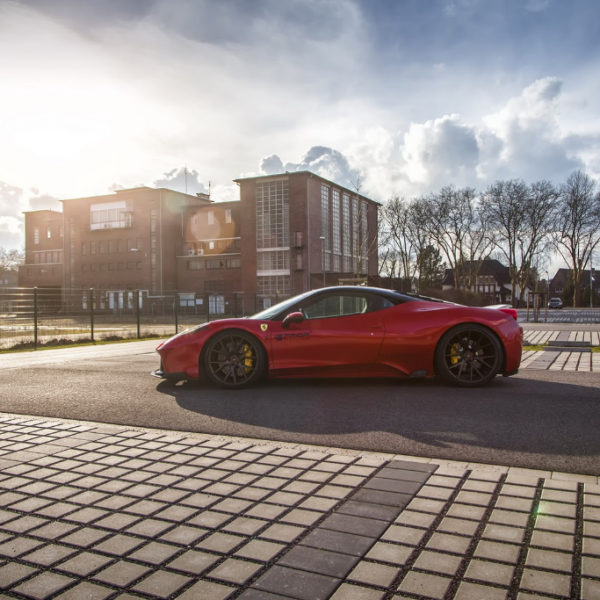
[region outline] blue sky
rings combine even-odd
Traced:
[[[595,0],[210,0],[0,0],[0,247],[22,246],[22,210],[58,207],[57,199],[105,193],[120,186],[159,185],[183,189],[186,166],[188,192],[211,190],[216,200],[237,199],[236,177],[308,168],[348,186],[360,180],[361,192],[382,202],[394,195],[411,197],[451,184],[482,189],[499,178],[548,179],[560,183],[577,167],[600,177],[600,30],[600,3]]]

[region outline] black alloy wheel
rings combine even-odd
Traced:
[[[494,333],[485,327],[475,324],[464,324],[453,328],[443,336],[436,351],[435,361],[436,373],[439,377],[448,383],[465,387],[474,387],[486,384],[495,377],[501,368],[503,357],[502,346]]]
[[[266,369],[266,354],[263,347],[258,340],[245,331],[223,331],[216,335],[207,342],[203,355],[203,362],[204,370],[209,379],[218,385],[229,388],[239,388],[251,385],[261,379]]]

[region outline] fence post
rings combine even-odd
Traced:
[[[140,291],[138,288],[135,292],[136,314],[137,339],[140,339]]]
[[[34,300],[33,304],[34,314],[34,349],[37,349],[38,341],[38,289],[36,285],[34,288]]]
[[[175,324],[175,334],[179,333],[178,332],[178,297],[177,293],[175,293],[173,303],[174,318]]]
[[[89,288],[90,300],[90,335],[92,343],[94,343],[95,342],[94,337],[94,288]]]

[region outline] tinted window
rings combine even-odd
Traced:
[[[314,301],[300,307],[308,319],[313,319],[339,317],[370,312],[393,306],[392,302],[384,297],[370,294],[344,294],[331,294]]]

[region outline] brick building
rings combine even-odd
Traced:
[[[54,287],[66,290],[100,289],[99,308],[122,309],[131,305],[133,290],[141,290],[143,300],[178,293],[181,306],[209,302],[212,314],[228,312],[225,306],[233,302],[239,312],[249,313],[281,298],[324,285],[335,285],[341,280],[364,280],[377,274],[377,203],[310,172],[295,172],[270,176],[236,179],[240,189],[240,201],[214,203],[205,195],[190,195],[165,189],[143,187],[118,191],[112,194],[63,201],[63,212],[37,211],[26,213],[26,264],[20,268],[20,286]]]

